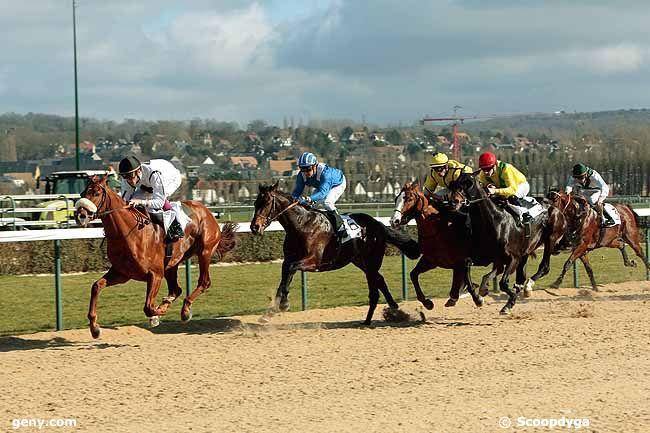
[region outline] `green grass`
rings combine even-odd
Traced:
[[[275,292],[280,278],[280,263],[211,267],[212,287],[196,301],[193,307],[193,319],[262,312]],[[0,309],[5,313],[0,319],[0,335],[55,329],[54,275],[44,276],[0,276],[0,289],[3,295],[0,301]],[[351,265],[338,271],[308,274],[308,308],[324,308],[345,305],[367,305],[367,289],[364,274]],[[131,282],[107,288],[100,295],[98,313],[100,325],[145,324],[146,319],[142,311],[146,285],[140,282]],[[88,323],[86,318],[91,284],[102,274],[90,273],[81,275],[67,275],[62,278],[64,328],[83,328]],[[618,250],[600,249],[591,253],[590,257],[597,281],[602,284],[632,280],[645,280],[644,267],[624,268]],[[420,280],[426,295],[436,297],[447,297],[452,271],[438,269],[423,275]],[[394,297],[401,300],[401,257],[386,257],[382,271]],[[554,256],[550,275],[540,281],[538,287],[548,287],[559,272],[567,255]],[[291,287],[291,309],[295,311],[301,309],[300,273],[297,273]],[[178,320],[181,302],[177,300],[166,320]],[[580,263],[579,281],[583,286],[589,283]],[[573,280],[573,274],[569,271],[562,286],[571,287]],[[474,268],[473,275],[476,282],[487,268]],[[193,285],[198,277],[198,269],[192,268]],[[536,268],[537,260],[528,265],[529,274]],[[185,282],[184,269],[179,274],[181,286]],[[408,260],[408,270],[412,269],[416,262]],[[409,281],[409,297],[415,297]],[[166,295],[164,283],[160,295]]]

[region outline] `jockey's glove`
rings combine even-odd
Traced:
[[[144,200],[140,199],[132,199],[129,201],[129,205],[134,206],[143,206],[144,204]]]
[[[300,197],[298,200],[299,203],[305,205],[313,205],[313,200],[309,197]]]

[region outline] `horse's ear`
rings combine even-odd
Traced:
[[[95,183],[99,182],[100,178],[96,175],[93,175],[91,179],[92,182]]]
[[[419,183],[419,179],[415,179],[412,183],[413,186],[419,189],[420,184]]]
[[[278,189],[279,181],[278,179],[271,187],[270,189],[273,191],[276,191]]]
[[[481,172],[480,168],[479,170],[476,171],[471,173],[472,174],[468,173],[468,174],[473,177],[474,177],[478,176]]]

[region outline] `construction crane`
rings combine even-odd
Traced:
[[[424,117],[421,121],[422,125],[426,122],[448,121],[452,121],[452,158],[460,162],[461,154],[461,148],[458,137],[458,125],[463,123],[464,120],[469,119],[487,119],[497,117],[499,115],[473,115],[463,116],[458,114],[458,109],[463,108],[457,105],[453,107],[454,112],[453,116],[447,117]]]
[[[469,119],[490,119],[506,117],[541,115],[546,115],[549,113],[539,112],[526,112],[514,113],[492,114],[458,115],[458,110],[464,108],[460,106],[456,105],[453,108],[454,113],[452,116],[444,117],[424,117],[421,121],[422,125],[426,122],[448,121],[452,121],[452,151],[453,159],[460,161],[461,156],[461,148],[458,137],[458,125]]]

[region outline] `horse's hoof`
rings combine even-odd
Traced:
[[[532,295],[532,290],[527,288],[525,289],[524,290],[522,296],[525,298],[530,298]]]
[[[429,310],[432,310],[434,307],[434,303],[429,299],[425,299],[422,303],[425,308]]]
[[[633,267],[635,268],[637,267],[637,263],[633,260],[631,260],[629,264],[629,267]]]
[[[484,305],[484,301],[483,297],[479,296],[475,301],[475,305],[478,307],[482,307]]]
[[[456,305],[457,304],[457,300],[456,300],[449,298],[445,304],[444,306],[447,307],[452,307]]]
[[[265,315],[260,316],[260,318],[258,320],[259,323],[269,323],[271,318],[270,316],[265,314]]]
[[[101,328],[98,326],[94,326],[96,327],[91,327],[90,330],[92,337],[95,339],[99,338],[101,333]]]
[[[500,314],[503,315],[510,315],[512,310],[511,309],[510,307],[506,306],[505,306],[500,310]]]
[[[366,320],[360,323],[361,326],[364,327],[368,326],[368,328],[371,324],[371,320]]]
[[[162,300],[163,303],[167,303],[172,304],[173,302],[176,298],[175,296],[164,296]]]
[[[192,318],[192,312],[191,308],[186,308],[188,309],[182,309],[181,314],[181,321],[184,323],[189,322]]]
[[[149,324],[150,328],[154,328],[160,325],[160,321],[159,316],[151,316],[149,319]]]
[[[285,303],[287,304],[280,304],[279,309],[280,312],[287,312],[289,309],[289,303]]]
[[[550,289],[559,289],[560,287],[560,283],[556,282],[555,282],[550,285],[549,286]]]

